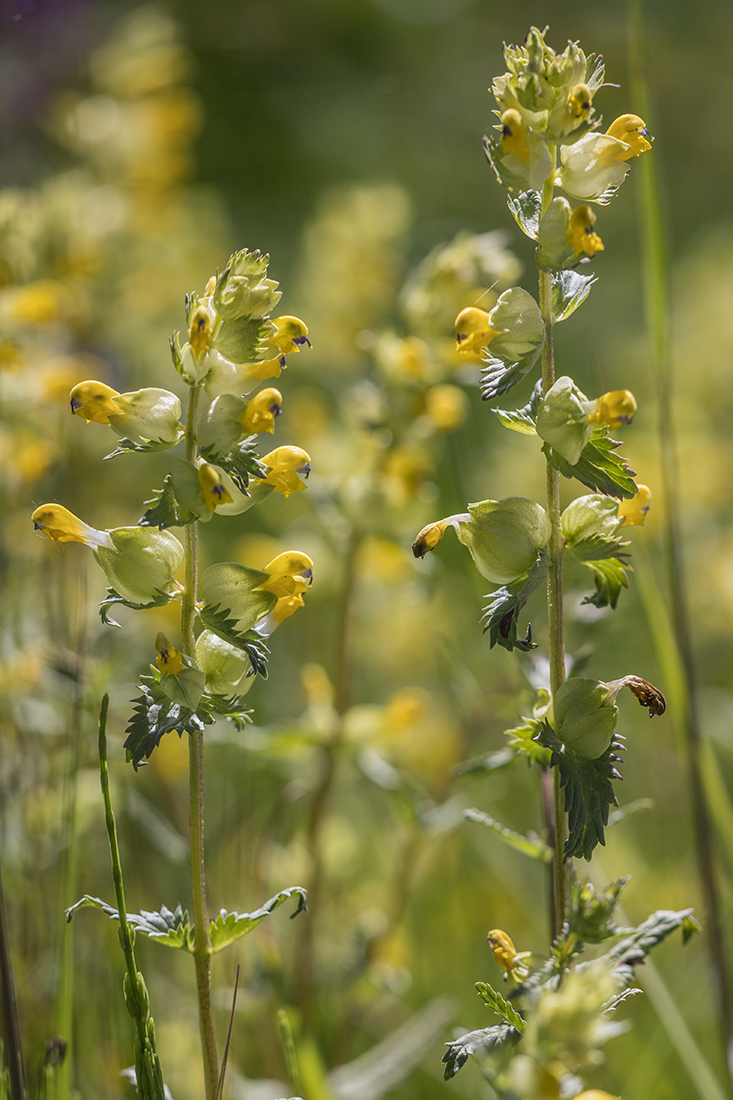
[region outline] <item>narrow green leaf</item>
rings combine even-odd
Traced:
[[[295,895],[298,899],[297,909],[291,914],[291,919],[307,909],[306,900],[306,891],[300,887],[285,888],[270,899],[259,909],[251,913],[240,914],[222,909],[210,924],[210,933],[213,952],[217,952],[250,932],[284,902]]]
[[[476,988],[478,993],[481,998],[503,1021],[521,1033],[526,1025],[524,1019],[502,995],[487,983],[477,981]]]
[[[487,814],[473,808],[464,809],[464,818],[485,825],[493,831],[511,847],[534,859],[538,859],[546,862],[552,859],[553,850],[542,842],[536,835],[523,835],[501,824]]]
[[[635,474],[622,457],[615,453],[621,443],[610,438],[605,427],[595,426],[590,441],[586,445],[577,464],[571,465],[547,443],[543,446],[543,452],[553,466],[565,477],[569,479],[575,478],[596,492],[622,499],[630,499],[637,494],[638,488],[633,479]]]
[[[143,442],[136,442],[131,439],[124,437],[118,439],[116,448],[104,457],[104,460],[109,460],[119,455],[132,452],[139,453],[149,453],[161,451],[169,449],[177,444],[183,436],[182,432],[178,438],[172,441],[160,440],[146,440]]]
[[[475,772],[490,772],[503,769],[513,764],[519,755],[516,750],[509,746],[500,750],[464,761],[455,766],[454,771],[456,775],[469,774]]]
[[[632,929],[624,929],[628,934],[608,951],[607,957],[615,962],[617,968],[628,980],[632,976],[634,967],[642,963],[651,950],[679,928],[683,928],[683,937],[686,923],[694,919],[692,908],[679,911],[659,910],[650,915],[643,923]]]
[[[156,607],[165,606],[177,597],[159,590],[154,600],[146,604],[139,604],[122,597],[115,589],[110,587],[107,591],[107,596],[99,605],[100,618],[105,625],[120,627],[120,624],[108,616],[109,608],[116,605],[124,606],[134,610],[144,610]]]
[[[552,271],[551,293],[553,320],[556,323],[568,318],[589,295],[592,285],[597,279],[596,274],[582,275],[576,271],[567,269]]]

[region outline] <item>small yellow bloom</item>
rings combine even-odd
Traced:
[[[594,231],[593,227],[596,221],[596,215],[588,205],[582,204],[574,210],[570,220],[568,234],[568,244],[573,248],[576,257],[583,253],[592,256],[599,251],[604,250],[604,245],[599,235]]]
[[[457,428],[465,421],[468,410],[468,401],[464,392],[457,386],[449,384],[442,384],[431,387],[425,395],[426,409],[426,415],[439,430],[447,431]]]
[[[461,311],[455,321],[456,348],[460,353],[471,354],[479,353],[482,347],[487,346],[498,334],[491,326],[489,322],[489,313],[477,307],[468,307]]]
[[[611,159],[618,162],[622,162],[651,149],[652,136],[646,128],[645,124],[641,118],[633,114],[626,114],[616,118],[606,132],[606,134],[626,144],[627,148],[612,154]]]
[[[246,434],[258,434],[266,432],[274,435],[274,419],[282,413],[282,394],[276,389],[271,387],[262,390],[253,398],[248,403],[243,413],[239,419]]]
[[[300,473],[306,479],[311,471],[310,457],[303,449],[293,446],[282,446],[262,457],[262,462],[271,469],[264,483],[271,485],[275,491],[281,491],[287,499],[293,492],[305,489],[306,485],[298,478]]]
[[[178,676],[180,672],[182,663],[181,653],[171,645],[166,636],[161,631],[156,636],[155,648],[157,653],[156,664],[161,673]]]
[[[268,573],[271,579],[258,587],[257,591],[273,593],[278,599],[300,594],[305,591],[312,585],[313,577],[313,562],[307,555],[298,551],[287,551],[279,555],[263,568],[263,572]]]
[[[433,550],[438,543],[443,537],[450,521],[446,519],[430,523],[419,532],[412,546],[414,556],[420,558],[424,557],[426,553]]]
[[[272,378],[278,378],[287,364],[284,355],[280,355],[276,357],[253,365],[246,371],[245,380],[252,380],[263,381]]]
[[[652,493],[647,486],[639,484],[637,494],[629,500],[622,500],[618,506],[618,516],[624,520],[619,526],[643,525],[652,500]]]
[[[10,300],[10,317],[20,322],[40,324],[50,324],[60,319],[68,305],[68,292],[63,284],[50,280],[40,280],[15,289]]]
[[[524,960],[530,956],[531,952],[517,952],[510,937],[504,931],[497,929],[489,932],[487,938],[488,944],[492,948],[496,962],[505,972],[505,980],[509,980],[514,984],[526,978],[529,972]]]
[[[631,422],[637,410],[637,403],[633,394],[627,390],[620,390],[607,392],[597,399],[595,409],[588,417],[589,422],[606,426],[613,430],[623,425]]]
[[[58,504],[50,503],[41,506],[34,511],[31,518],[34,524],[34,529],[52,540],[62,542],[79,542],[91,547],[112,547],[112,542],[108,533],[90,527],[64,507]]]
[[[120,396],[118,392],[104,383],[92,380],[88,380],[77,384],[70,392],[70,405],[72,414],[80,415],[89,423],[109,424],[108,416],[118,414],[122,411],[114,402],[114,398]]]
[[[211,319],[210,311],[204,305],[199,305],[194,312],[189,331],[189,342],[195,361],[199,363],[208,350],[212,334]]]
[[[502,132],[501,145],[504,153],[516,155],[523,163],[528,164],[529,156],[527,133],[521,114],[518,110],[510,108],[501,115]]]
[[[233,499],[222,479],[220,472],[212,464],[203,464],[198,471],[198,480],[200,489],[208,507],[211,512],[220,504],[233,503]]]
[[[306,344],[311,345],[308,336],[308,330],[304,322],[297,317],[289,316],[284,316],[272,319],[277,328],[277,334],[271,338],[271,342],[284,354],[299,352],[301,345]]]
[[[569,93],[567,103],[568,110],[572,118],[577,122],[585,121],[589,117],[592,107],[592,95],[587,85],[581,83],[575,86]]]
[[[279,598],[275,606],[267,617],[268,625],[273,629],[295,613],[299,609],[304,606],[304,602],[302,593],[295,593],[295,594]]]

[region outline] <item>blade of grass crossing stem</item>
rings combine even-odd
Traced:
[[[678,489],[677,447],[673,414],[673,384],[669,327],[669,312],[666,246],[655,160],[651,157],[641,162],[639,176],[641,183],[640,222],[647,322],[653,373],[658,395],[659,436],[666,518],[666,535],[675,640],[684,677],[685,705],[678,718],[687,742],[691,799],[695,827],[698,867],[704,901],[712,980],[728,1078],[728,1093],[733,1097],[733,1011],[730,992],[730,974],[722,921],[711,817],[704,785],[696,675],[691,635],[691,619],[686,595]],[[629,61],[634,109],[646,122],[650,121],[649,94],[645,75],[644,30],[641,0],[628,0]]]
[[[231,1040],[235,1012],[240,971],[240,967],[238,964],[236,973],[232,1005],[226,1041],[223,1055],[216,1095],[216,1100],[221,1100],[223,1093],[224,1082]]]

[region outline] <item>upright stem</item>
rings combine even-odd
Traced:
[[[657,388],[662,480],[666,519],[665,526],[675,641],[683,673],[684,689],[684,709],[678,717],[687,742],[690,792],[695,830],[698,868],[705,909],[712,982],[727,1073],[728,1093],[733,1096],[733,1004],[729,953],[726,944],[712,821],[703,775],[702,751],[704,746],[698,701],[698,680],[692,641],[692,623],[687,594],[680,503],[678,489],[678,461],[673,402],[673,378],[669,318],[669,301],[663,225],[654,160],[643,158],[641,164],[641,228],[647,321],[653,370]],[[643,17],[639,0],[629,0],[629,45],[632,86],[636,107],[643,118],[649,120],[649,107],[643,60]]]
[[[194,947],[193,951],[199,1009],[199,1018],[203,1057],[206,1100],[215,1100],[219,1075],[218,1063],[212,1013],[210,975],[211,946],[206,898],[204,834],[204,750],[203,733],[197,730],[189,738],[190,859],[194,924]],[[195,638],[194,631],[199,567],[198,558],[198,524],[194,521],[185,527],[185,587],[182,597],[181,627],[182,651],[189,656],[194,656]],[[190,392],[186,425],[186,460],[195,464],[197,453],[195,434],[196,415],[200,390],[195,386]]]
[[[551,534],[548,546],[549,560],[547,589],[548,623],[548,637],[551,689],[553,697],[565,679],[565,656],[563,602],[563,544],[560,519],[560,473],[548,461],[546,473],[546,509],[551,525]],[[553,940],[561,929],[565,916],[567,889],[567,875],[563,860],[563,850],[565,838],[565,818],[557,768],[553,774],[546,772],[543,778],[545,789],[545,804],[550,803],[549,790],[551,784],[554,812],[552,826],[554,855],[551,867],[553,878],[553,904],[551,908],[551,928]],[[542,377],[543,393],[547,393],[555,380],[553,324],[551,286],[551,274],[546,271],[539,271],[539,301],[541,314],[545,325],[545,343],[542,355]],[[553,170],[543,191],[543,214],[552,199],[554,169],[553,155]]]

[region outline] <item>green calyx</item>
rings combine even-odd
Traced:
[[[113,529],[109,533],[113,547],[99,546],[94,551],[95,558],[104,571],[111,587],[124,598],[136,604],[149,604],[161,594],[173,592],[173,576],[183,562],[184,548],[177,538],[168,531],[136,526]]]
[[[539,550],[547,544],[550,536],[550,522],[544,509],[533,501],[518,497],[511,497],[500,501],[486,501],[470,505],[468,517],[455,517],[455,527],[460,541],[467,546],[481,575],[493,583],[501,585],[511,583],[527,572],[536,562]]]
[[[589,440],[594,427],[589,421],[589,415],[592,405],[570,377],[564,376],[557,380],[545,395],[538,409],[536,424],[536,433],[571,465],[575,465],[579,460],[583,449]]]
[[[600,757],[611,745],[618,715],[618,710],[613,701],[615,693],[609,691],[609,685],[595,680],[573,677],[562,684],[556,693],[553,702],[554,728],[558,739],[579,755],[591,761]]]

